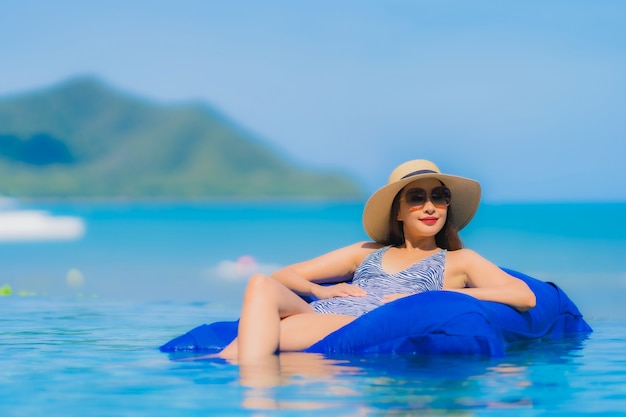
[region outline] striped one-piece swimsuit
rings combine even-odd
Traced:
[[[384,271],[382,265],[382,259],[389,246],[377,250],[367,256],[355,271],[352,284],[367,290],[367,295],[362,297],[337,297],[312,301],[310,305],[319,313],[341,314],[353,316],[360,316],[384,304],[383,296],[393,294],[412,294],[434,290],[441,290],[443,286],[443,278],[445,265],[446,251],[442,250],[416,263],[401,272],[389,274]]]

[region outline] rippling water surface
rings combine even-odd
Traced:
[[[513,347],[505,358],[429,357],[325,357],[317,355],[287,354],[244,368],[222,361],[190,355],[169,355],[158,352],[158,346],[202,323],[236,319],[245,278],[253,270],[267,271],[364,238],[360,223],[361,204],[331,203],[291,204],[129,204],[61,204],[27,207],[82,220],[86,233],[76,240],[0,242],[0,293],[10,294],[0,298],[0,416],[73,416],[270,415],[278,408],[281,415],[500,415],[578,415],[591,414],[622,415],[626,409],[626,262],[626,225],[611,220],[626,214],[626,204],[602,206],[603,216],[592,227],[580,228],[581,215],[599,208],[586,205],[485,206],[463,236],[466,243],[499,264],[560,285],[580,308],[594,330],[593,334],[533,342]]]
[[[79,416],[136,415],[144,416],[199,415],[245,415],[256,411],[280,409],[286,415],[311,415],[322,409],[328,415],[386,415],[458,413],[464,415],[491,415],[493,411],[515,415],[537,415],[545,411],[567,415],[579,413],[612,412],[617,414],[626,410],[626,340],[623,321],[592,321],[595,332],[590,335],[534,342],[515,347],[506,358],[427,357],[376,356],[327,358],[309,354],[285,354],[263,363],[241,368],[223,361],[190,355],[165,355],[155,348],[173,335],[200,322],[225,319],[224,309],[200,303],[135,303],[94,300],[45,300],[34,298],[16,297],[0,301],[0,344],[3,353],[0,359],[0,414],[4,416],[47,415]]]

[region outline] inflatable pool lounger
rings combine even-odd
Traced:
[[[479,300],[464,294],[448,291],[433,291],[412,295],[382,306],[364,315],[309,347],[304,352],[331,354],[414,354],[429,355],[450,354],[496,356],[504,356],[507,349],[516,343],[548,337],[559,337],[572,333],[587,333],[592,331],[576,306],[560,288],[552,283],[544,282],[515,271],[504,269],[508,273],[525,281],[536,295],[536,307],[526,312],[520,312],[504,304]],[[194,352],[217,353],[233,340],[237,333],[237,321],[223,321],[199,326],[161,346],[161,352]]]

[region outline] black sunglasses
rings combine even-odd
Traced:
[[[426,203],[428,199],[427,191],[421,188],[411,188],[406,191],[404,197],[405,200],[410,207],[419,208],[423,207]],[[440,186],[432,189],[430,193],[430,200],[435,207],[442,208],[449,206],[451,199],[451,191],[446,187]]]

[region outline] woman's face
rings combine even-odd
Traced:
[[[447,211],[450,198],[449,190],[442,186],[440,181],[435,179],[430,178],[415,181],[404,187],[401,192],[400,203],[397,219],[403,222],[405,237],[413,236],[417,237],[432,236],[436,235],[444,226],[447,216]]]

